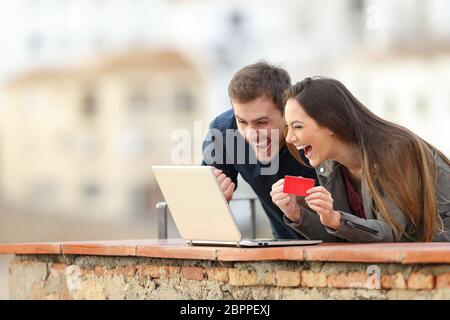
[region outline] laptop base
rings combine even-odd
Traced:
[[[228,241],[213,241],[197,240],[187,241],[188,244],[194,246],[218,246],[241,247],[253,247],[251,248],[260,247],[288,246],[298,246],[313,245],[318,244],[322,242],[321,240],[300,240],[278,239],[245,239],[238,242]]]

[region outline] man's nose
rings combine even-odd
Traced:
[[[247,139],[248,140],[252,141],[257,140],[258,136],[258,131],[255,129],[251,127],[247,128],[246,128],[245,132],[245,136]]]

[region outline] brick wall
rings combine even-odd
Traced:
[[[242,262],[225,262],[201,260],[187,260],[134,257],[115,257],[60,255],[17,255],[10,264],[9,287],[11,299],[450,299],[450,264],[442,264],[358,263],[336,262],[276,261]]]

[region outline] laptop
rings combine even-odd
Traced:
[[[216,179],[211,166],[152,166],[155,176],[181,237],[192,245],[208,245],[250,247],[284,246],[307,245],[317,244],[323,242],[319,240],[260,239],[244,239],[231,210]]]

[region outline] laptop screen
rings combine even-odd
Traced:
[[[232,213],[216,179],[210,166],[152,166],[155,176],[175,223],[182,238],[189,241],[193,240],[216,241],[229,241],[238,242],[242,239],[242,235],[236,223]]]

